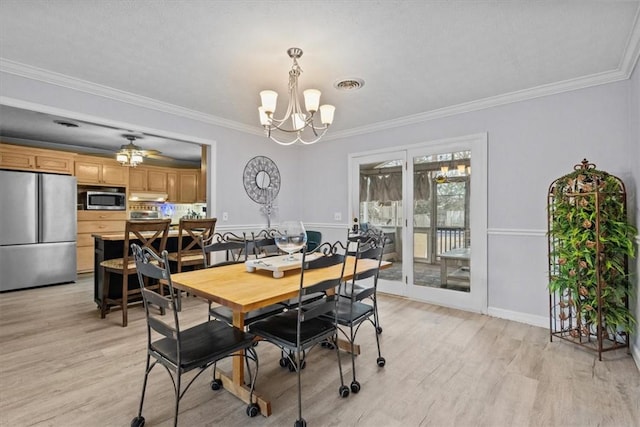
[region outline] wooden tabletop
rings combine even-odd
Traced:
[[[286,272],[285,277],[274,279],[271,271],[265,270],[247,271],[244,263],[172,274],[173,285],[177,288],[228,307],[235,311],[244,313],[298,296],[300,278],[299,269]],[[305,271],[305,283],[312,284],[328,279],[340,277],[342,263],[331,267],[309,270]],[[358,272],[366,271],[377,266],[377,260],[369,259],[361,259],[358,263]],[[355,257],[348,257],[343,278],[347,280],[353,278]],[[391,266],[390,262],[383,261],[380,268],[387,268]]]

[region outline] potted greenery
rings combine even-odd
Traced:
[[[631,290],[628,265],[628,259],[635,257],[633,239],[637,231],[627,220],[625,186],[619,178],[597,169],[585,159],[574,167],[574,171],[554,181],[549,187],[548,200],[549,276],[550,306],[550,339],[556,336],[588,347],[597,351],[601,361],[603,351],[629,346],[629,335],[636,324],[628,305]]]

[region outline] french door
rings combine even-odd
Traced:
[[[380,273],[379,291],[418,299],[441,305],[486,313],[487,303],[486,262],[487,192],[486,184],[487,142],[486,133],[464,137],[437,141],[388,151],[354,154],[349,158],[351,175],[351,217],[357,217],[362,226],[380,228],[386,235],[385,258],[394,264]]]

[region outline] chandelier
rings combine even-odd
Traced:
[[[308,89],[303,92],[306,112],[302,111],[298,91],[298,78],[302,71],[297,60],[302,56],[303,52],[301,48],[291,48],[286,51],[293,62],[292,68],[289,72],[289,80],[288,89],[289,97],[287,109],[283,117],[279,119],[274,116],[278,96],[277,92],[270,90],[261,91],[260,95],[262,104],[259,108],[259,116],[266,135],[275,142],[281,145],[291,145],[297,142],[304,144],[312,144],[320,140],[333,121],[335,109],[332,105],[319,105],[321,93],[318,89]],[[277,139],[275,134],[279,132],[283,135],[292,134],[287,140]],[[320,114],[320,125],[315,121],[318,110]]]
[[[124,166],[135,167],[139,164],[143,162],[143,157],[144,157],[142,149],[138,146],[133,143],[137,137],[133,135],[122,135],[128,140],[130,144],[122,145],[120,149],[116,154],[116,160]]]

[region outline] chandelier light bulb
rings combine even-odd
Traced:
[[[321,123],[327,125],[327,126],[331,124],[332,124],[334,117],[335,110],[335,106],[327,104],[320,106]]]
[[[308,112],[315,113],[318,109],[320,101],[321,91],[314,89],[308,89],[303,92],[305,102],[305,106]]]
[[[274,91],[270,90],[262,90],[260,94],[262,105],[262,107],[266,113],[274,113],[276,108],[278,94]]]

